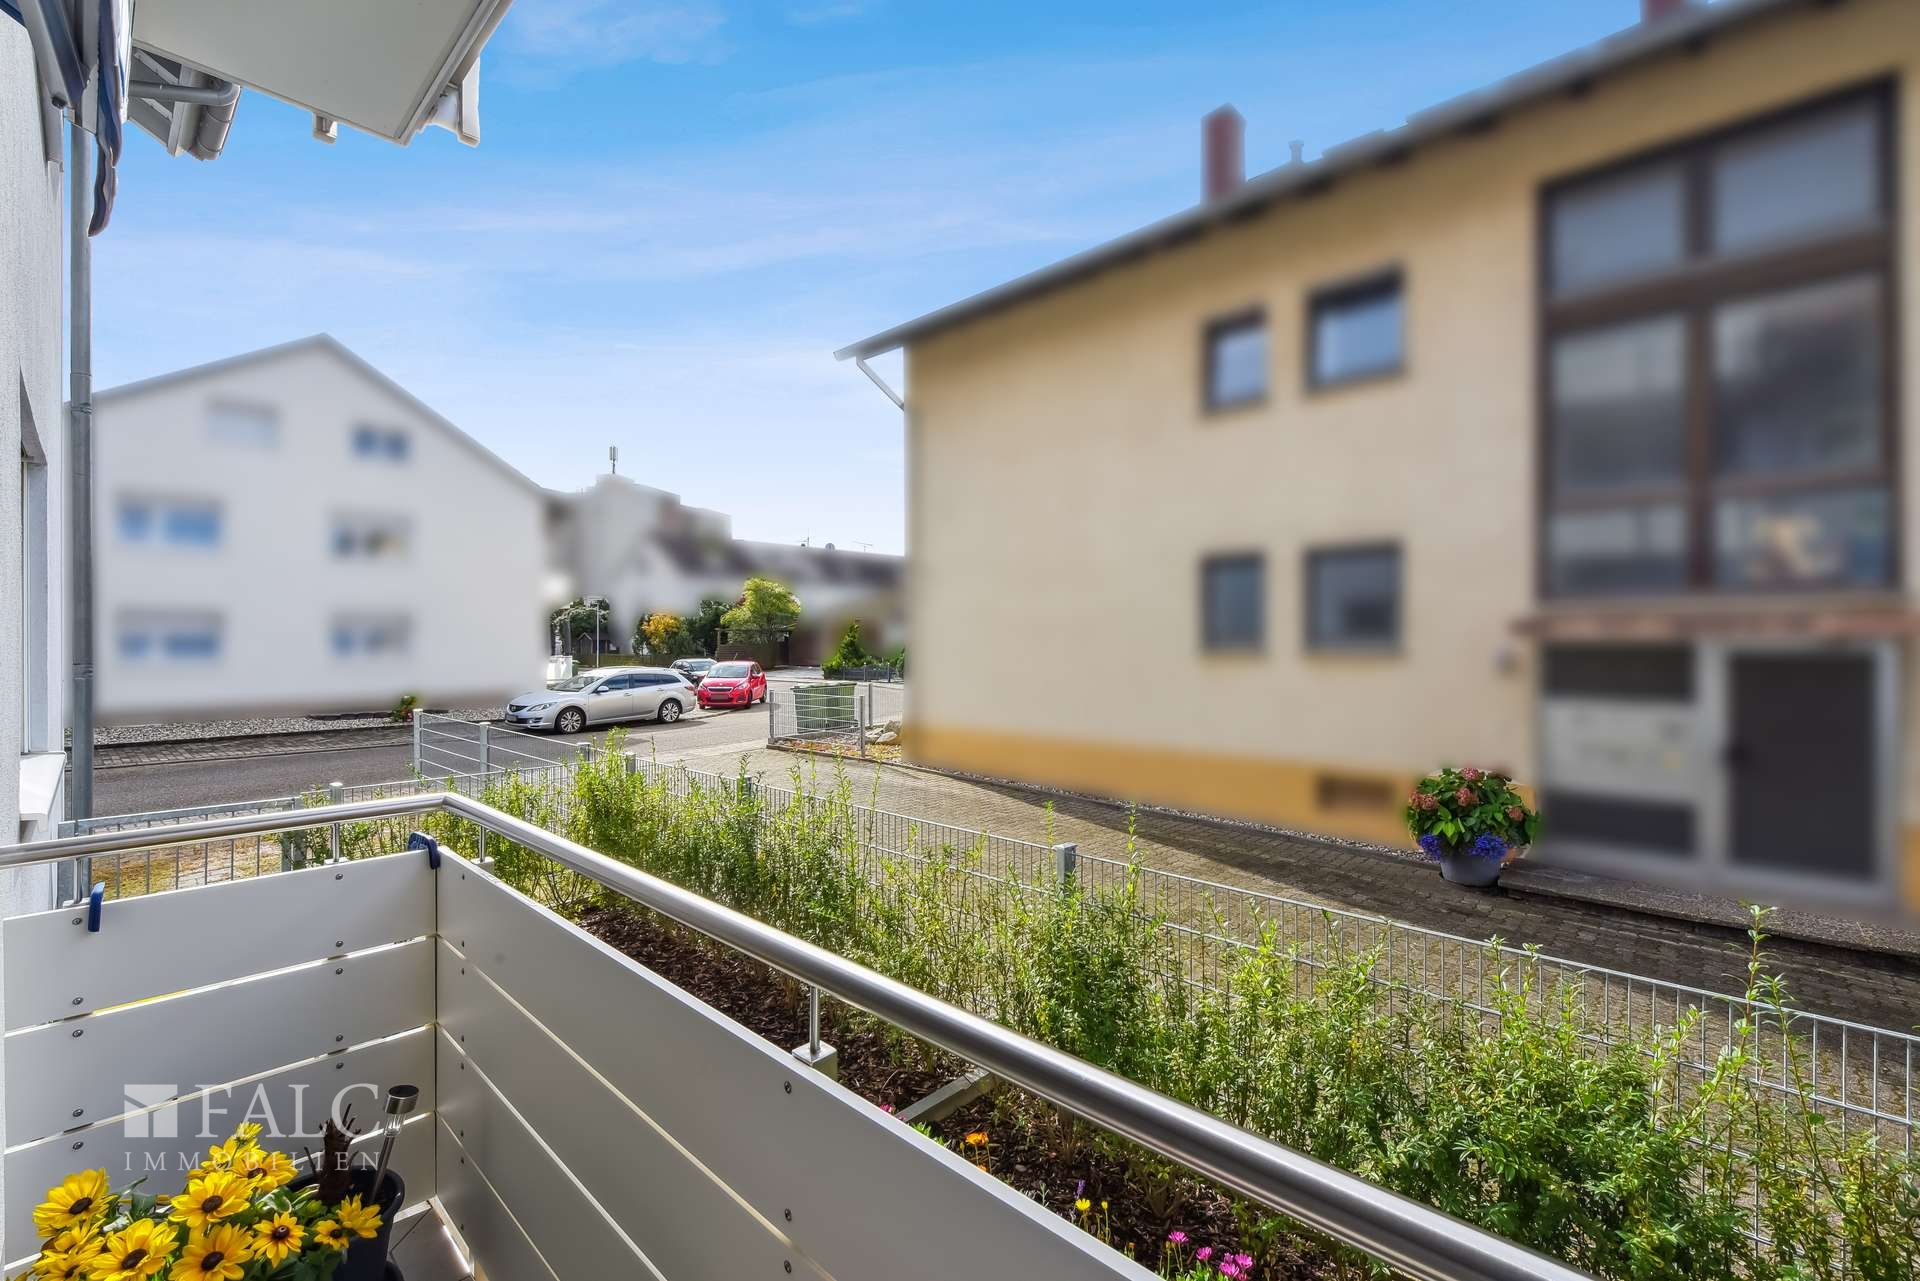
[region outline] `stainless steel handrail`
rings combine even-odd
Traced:
[[[472,799],[449,792],[325,805],[299,811],[224,817],[155,828],[84,834],[0,848],[0,868],[438,811],[471,821],[486,831],[539,852],[652,909],[902,1029],[1413,1276],[1431,1281],[1585,1281],[1585,1274],[1428,1207],[1265,1139],[944,1002],[800,939]]]

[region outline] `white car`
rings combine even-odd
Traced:
[[[519,729],[552,729],[563,734],[577,734],[589,726],[652,718],[669,724],[697,705],[695,689],[683,676],[666,668],[644,667],[599,668],[555,683],[546,689],[519,694],[508,703],[503,723]]]

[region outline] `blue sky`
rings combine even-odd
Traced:
[[[1639,0],[1322,0],[913,4],[898,0],[518,0],[484,55],[481,147],[471,151],[436,129],[403,149],[344,129],[332,148],[311,141],[305,115],[249,92],[224,157],[210,164],[171,158],[137,132],[123,161],[114,223],[96,245],[96,381],[102,387],[326,329],[543,485],[584,486],[618,443],[622,472],[732,513],[741,536],[904,549],[900,416],[833,348],[1193,204],[1198,190],[1199,117],[1228,100],[1247,116],[1249,171],[1281,164],[1293,137],[1318,150],[1632,23]]]

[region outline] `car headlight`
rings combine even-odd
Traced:
[[[551,700],[530,705],[526,710],[529,711],[543,711],[555,705]]]

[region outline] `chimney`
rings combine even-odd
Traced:
[[[1687,7],[1689,0],[1642,0],[1642,24],[1658,21],[1681,11]]]
[[[1294,140],[1289,143],[1290,151],[1290,164],[1296,166],[1304,164],[1304,150],[1305,144],[1304,140]]]
[[[1244,183],[1244,121],[1239,112],[1230,105],[1223,105],[1203,117],[1203,199],[1209,203],[1230,194]]]

